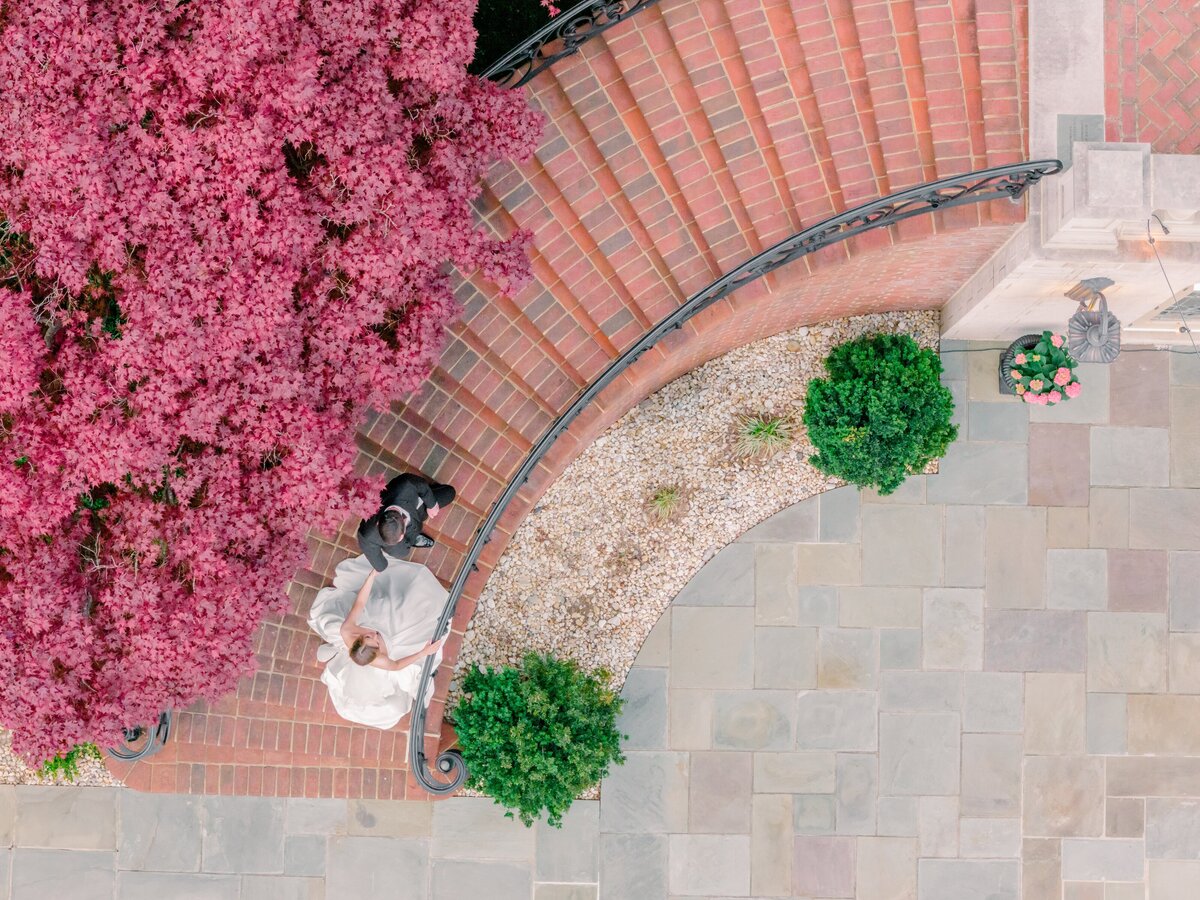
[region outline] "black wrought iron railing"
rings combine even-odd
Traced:
[[[602,374],[558,417],[532,449],[476,531],[463,562],[450,588],[448,600],[434,634],[439,637],[447,632],[467,582],[502,515],[562,433],[602,391],[667,334],[739,288],[802,257],[872,229],[891,226],[915,216],[994,199],[1020,200],[1031,185],[1062,170],[1062,162],[1055,159],[1001,166],[928,183],[863,204],[803,230],[751,258],[696,293],[608,365]],[[464,782],[467,772],[460,754],[452,750],[438,754],[434,764],[446,780],[431,779],[423,737],[427,715],[425,694],[431,682],[432,659],[427,659],[413,709],[409,758],[412,774],[425,790],[436,795],[453,792]]]
[[[512,88],[520,87],[559,60],[578,52],[582,45],[620,22],[657,3],[660,0],[583,0],[562,12],[518,46],[484,70],[480,76]]]

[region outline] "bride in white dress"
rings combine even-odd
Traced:
[[[337,566],[332,584],[319,592],[310,613],[309,626],[327,642],[318,649],[318,660],[326,664],[321,678],[339,715],[344,719],[386,730],[395,726],[411,709],[425,657],[435,655],[435,667],[441,661],[444,638],[434,643],[431,639],[448,593],[425,566],[401,560],[389,560],[386,571],[378,574],[364,556],[348,558]],[[432,697],[432,691],[426,693],[426,703]]]

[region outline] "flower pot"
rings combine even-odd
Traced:
[[[1010,374],[1015,356],[1019,353],[1033,349],[1043,336],[1039,334],[1027,334],[1012,342],[1006,350],[1000,355],[999,374],[999,390],[1002,395],[1016,396],[1015,383]]]

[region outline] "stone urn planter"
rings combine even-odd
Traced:
[[[1016,355],[1032,349],[1042,337],[1040,334],[1027,334],[1013,341],[1006,350],[1001,353],[999,367],[999,390],[1002,395],[1017,396],[1016,383],[1010,374],[1014,365],[1013,360]]]

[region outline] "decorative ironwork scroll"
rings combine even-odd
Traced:
[[[620,22],[653,5],[660,0],[584,0],[553,18],[541,29],[483,71],[482,76],[510,88],[519,88],[559,60],[576,53],[584,43]]]
[[[146,758],[157,752],[165,745],[169,737],[174,715],[169,709],[160,713],[156,724],[151,728],[137,726],[124,729],[124,742],[121,746],[107,749],[108,754],[117,759],[131,762]]]
[[[1021,200],[1027,189],[1046,176],[1062,172],[1063,162],[1053,159],[1002,166],[935,181],[866,203],[807,228],[763,251],[703,288],[662,320],[611,363],[552,424],[530,452],[475,533],[463,563],[450,588],[447,603],[434,634],[439,637],[448,631],[457,603],[482,552],[503,513],[558,438],[578,416],[607,387],[658,341],[705,309],[745,285],[804,256],[875,228],[888,227],[912,217],[963,205],[997,199]],[[450,750],[436,757],[437,770],[448,777],[445,781],[431,779],[422,737],[426,718],[426,691],[431,683],[432,659],[427,659],[413,709],[409,760],[412,773],[420,785],[432,794],[447,794],[457,789],[465,779],[467,772],[460,755]]]

